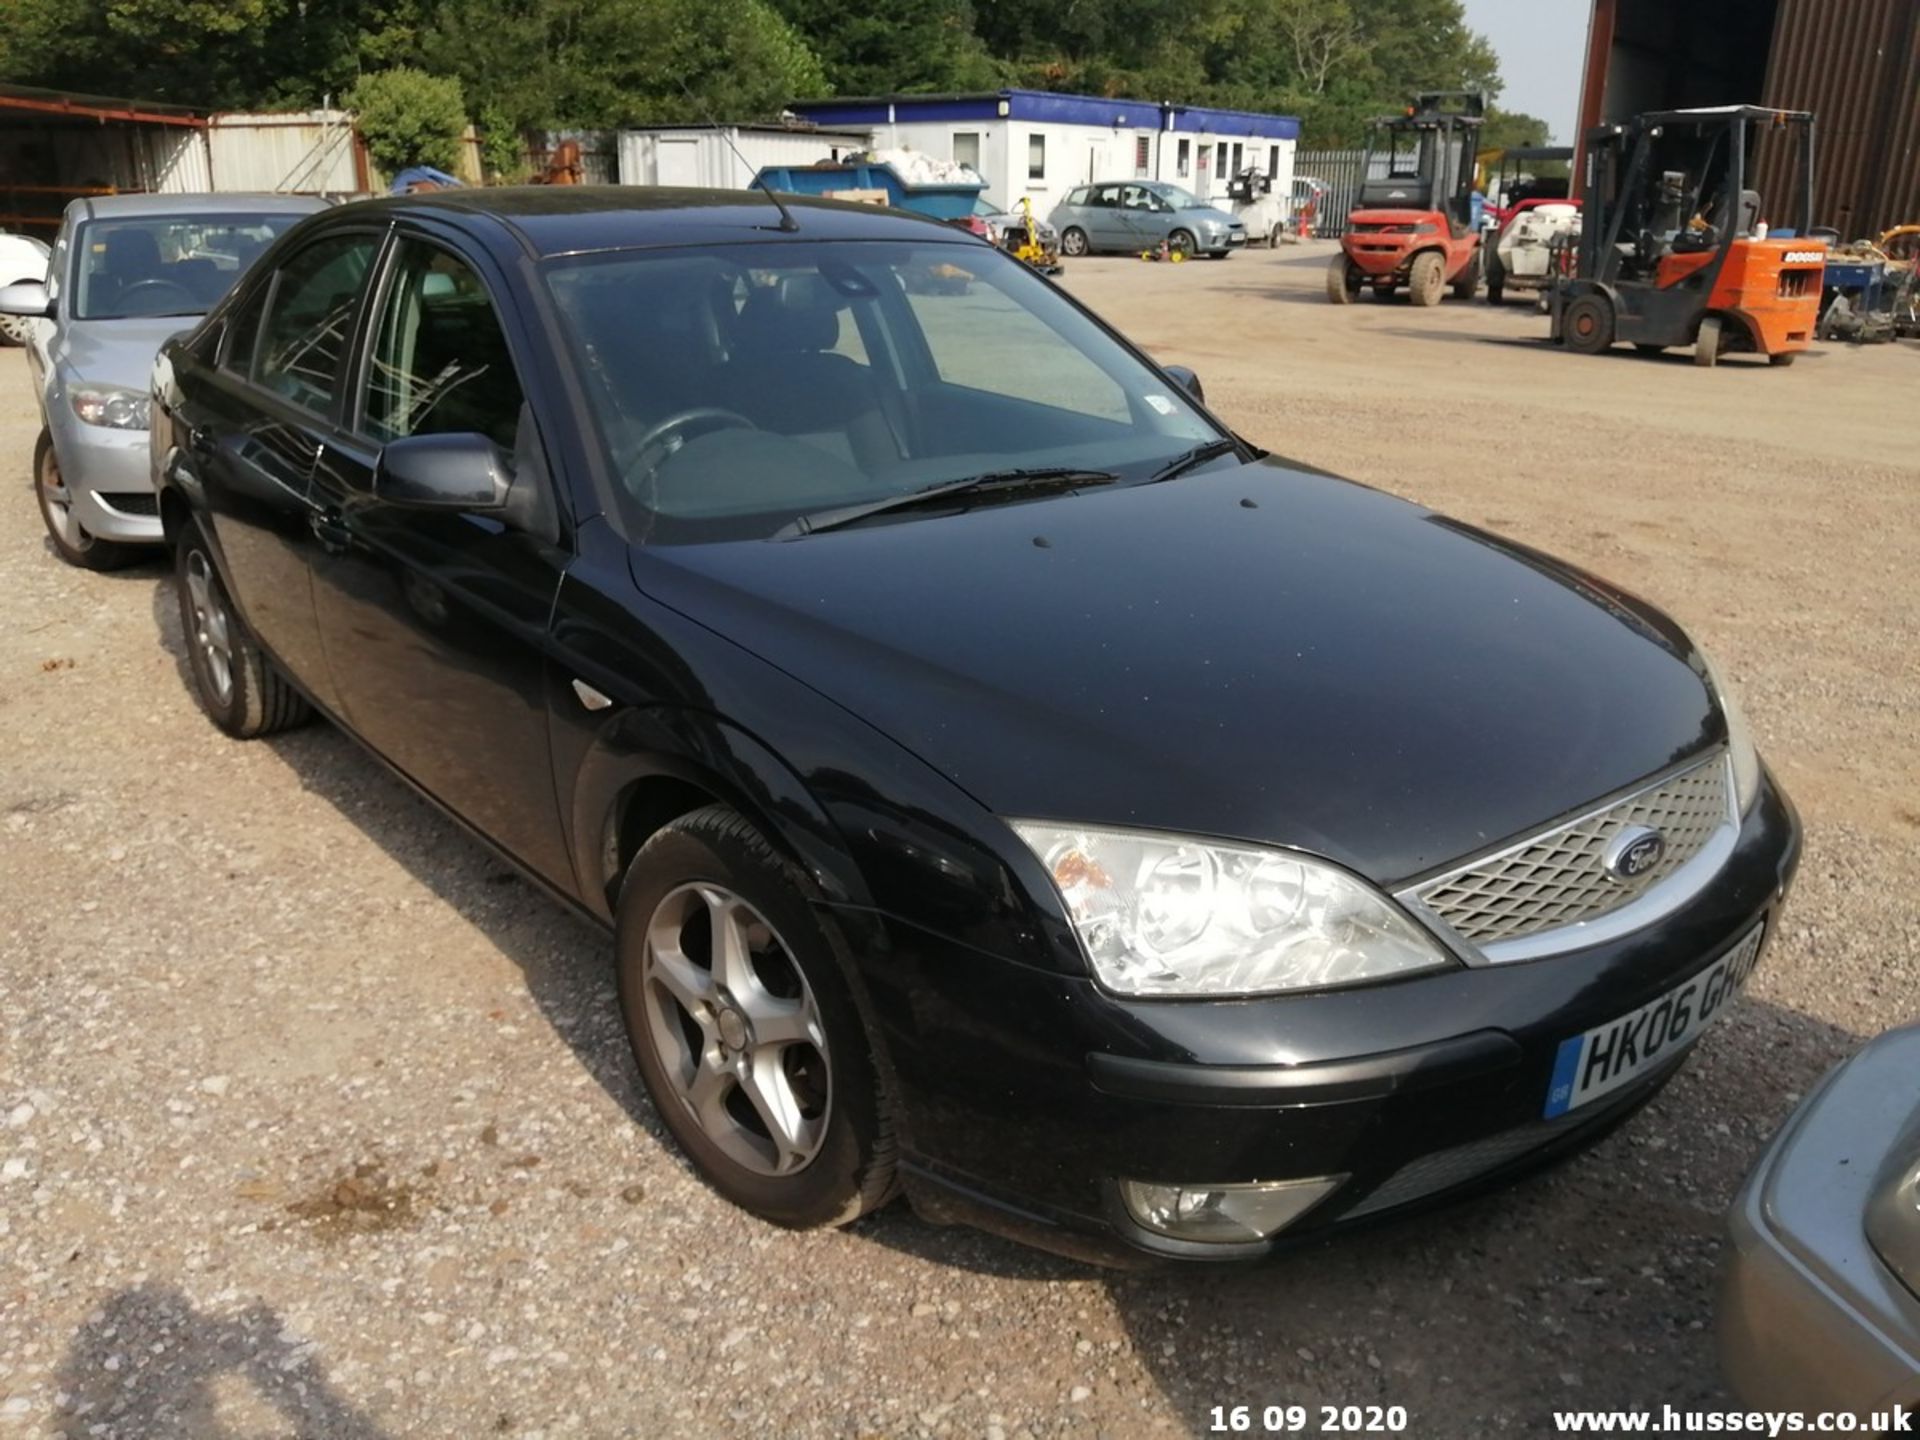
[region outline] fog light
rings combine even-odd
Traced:
[[[1267,1239],[1299,1218],[1345,1182],[1346,1175],[1247,1184],[1175,1185],[1124,1180],[1119,1183],[1122,1200],[1133,1219],[1145,1228],[1179,1240],[1213,1243],[1248,1243]]]

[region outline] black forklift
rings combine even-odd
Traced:
[[[1826,252],[1825,241],[1811,237],[1815,117],[1809,112],[1734,105],[1653,113],[1591,131],[1586,138],[1582,227],[1571,266],[1558,266],[1549,294],[1552,339],[1581,354],[1599,354],[1621,341],[1649,351],[1692,346],[1696,363],[1712,367],[1725,352],[1750,352],[1787,365],[1814,339]],[[1773,177],[1787,177],[1788,194],[1773,196],[1773,213],[1753,183],[1763,169]],[[1770,229],[1769,214],[1779,214],[1796,229]]]

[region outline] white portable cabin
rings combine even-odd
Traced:
[[[873,133],[865,127],[822,128],[743,125],[638,128],[620,130],[617,145],[618,178],[625,185],[745,189],[758,171],[769,166],[806,166],[868,147]]]
[[[903,146],[973,166],[988,182],[987,199],[1010,209],[1026,196],[1043,217],[1079,184],[1141,178],[1174,182],[1225,208],[1228,184],[1235,172],[1252,165],[1271,174],[1278,195],[1290,192],[1299,124],[1293,117],[1208,107],[1009,89],[995,92],[951,95],[904,95],[795,102],[794,111],[824,127],[867,130],[878,147]]]

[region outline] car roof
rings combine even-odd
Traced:
[[[781,199],[798,221],[797,231],[777,230],[780,217],[771,198],[758,191],[588,185],[497,187],[446,189],[351,203],[341,207],[341,214],[411,216],[454,223],[485,217],[509,229],[529,252],[540,257],[619,249],[689,247],[734,243],[894,239],[979,244],[969,233],[928,217],[886,207],[782,194]]]
[[[329,208],[332,202],[316,196],[263,193],[225,192],[221,193],[148,193],[92,196],[76,199],[68,205],[68,217],[82,220],[150,216],[177,216],[254,214],[306,214]]]

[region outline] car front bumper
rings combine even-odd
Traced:
[[[1799,826],[1790,804],[1768,777],[1720,874],[1681,908],[1643,930],[1590,949],[1530,963],[1461,967],[1400,982],[1292,997],[1226,1001],[1128,1000],[1105,993],[1088,980],[998,960],[926,933],[892,927],[892,973],[872,983],[913,1001],[882,1013],[883,1037],[905,1118],[904,1159],[909,1197],[928,1218],[967,1222],[1082,1258],[1129,1265],[1156,1257],[1245,1260],[1336,1226],[1375,1219],[1473,1188],[1592,1140],[1671,1078],[1685,1050],[1603,1100],[1548,1120],[1545,1105],[1561,1042],[1636,1009],[1708,965],[1777,911],[1799,857]],[[1118,1181],[1217,1185],[1345,1175],[1339,1189],[1271,1241],[1230,1245],[1172,1242],[1132,1224],[1118,1200]]]
[[[1920,1091],[1920,1026],[1884,1035],[1830,1073],[1785,1123],[1744,1184],[1729,1215],[1730,1241],[1717,1319],[1719,1353],[1727,1384],[1741,1404],[1755,1409],[1865,1413],[1920,1405],[1920,1301],[1877,1256],[1863,1228],[1870,1195],[1895,1142],[1908,1129]]]
[[[147,430],[128,430],[85,424],[76,417],[51,425],[53,445],[76,517],[89,533],[102,540],[123,543],[162,543],[163,535],[150,473],[150,436]]]

